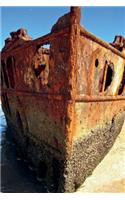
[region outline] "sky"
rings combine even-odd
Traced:
[[[13,31],[15,31],[20,28],[24,28],[28,30],[28,34],[34,39],[35,39],[50,32],[53,25],[57,20],[58,18],[68,12],[69,12],[70,8],[68,7],[42,7],[38,6],[40,7],[1,7],[1,25],[2,31],[1,35],[2,40],[0,42],[0,50],[4,45],[4,40],[9,37],[9,33]],[[108,42],[112,42],[114,40],[114,36],[117,35],[123,35],[125,38],[125,7],[82,7],[82,11],[81,24],[83,26],[90,32],[102,39]]]

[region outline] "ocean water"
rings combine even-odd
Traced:
[[[31,168],[27,162],[26,160],[22,160],[21,158],[17,156],[15,145],[10,136],[10,133],[8,129],[3,111],[1,105],[0,106],[0,141],[1,141],[0,145],[1,157],[0,161],[1,171],[1,182],[0,180],[1,186],[1,192],[6,193],[41,193],[50,192],[45,182],[43,181],[39,181],[37,180],[35,172],[31,170]]]

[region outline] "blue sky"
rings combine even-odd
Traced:
[[[40,7],[3,7],[1,8],[2,18],[2,39],[0,45],[0,50],[4,45],[4,40],[8,37],[10,32],[15,31],[19,28],[23,27],[27,29],[28,30],[28,34],[34,39],[50,32],[52,25],[56,22],[58,18],[70,10],[70,8],[68,7],[42,7],[38,6]],[[82,7],[82,14],[81,23],[86,29],[102,39],[108,42],[112,42],[114,38],[115,35],[121,35],[125,36],[125,7]]]

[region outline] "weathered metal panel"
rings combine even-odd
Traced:
[[[116,39],[112,46],[95,37],[80,26],[80,8],[71,8],[71,12],[61,17],[53,27],[51,33],[35,40],[32,40],[23,29],[11,34],[12,37],[6,41],[6,44],[2,52],[2,104],[8,124],[16,141],[20,147],[24,157],[26,157],[37,168],[36,173],[41,174],[42,178],[48,177],[55,181],[56,191],[62,191],[72,192],[84,181],[87,176],[91,174],[96,165],[100,162],[112,146],[122,127],[125,116],[125,67],[124,40]],[[49,50],[44,47],[44,44],[50,44]],[[121,41],[121,46],[118,45],[118,41]]]

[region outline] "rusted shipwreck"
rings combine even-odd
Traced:
[[[13,136],[24,157],[29,160],[36,169],[36,173],[44,179],[45,178],[54,181],[55,187],[55,191],[66,192],[72,192],[76,190],[92,172],[93,170],[109,151],[121,130],[125,116],[125,40],[122,36],[117,36],[111,45],[101,40],[84,29],[80,24],[80,7],[71,7],[70,12],[59,18],[57,22],[52,28],[51,33],[37,39],[33,40],[28,36],[26,30],[22,29],[11,33],[11,37],[5,41],[5,46],[2,50],[1,55],[2,75],[1,79],[2,89],[2,104],[8,125],[12,131]],[[43,46],[48,44],[50,45],[48,49]]]

